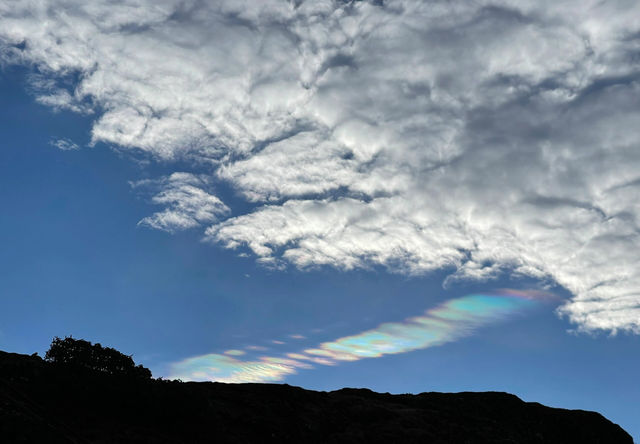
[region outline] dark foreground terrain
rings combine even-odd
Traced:
[[[258,384],[187,383],[118,377],[91,370],[67,367],[46,362],[37,357],[0,352],[0,442],[13,443],[175,443],[225,442],[242,443],[291,442],[300,443],[332,442],[389,443],[413,442],[434,443],[633,443],[632,438],[621,428],[595,412],[551,408],[535,403],[526,403],[513,395],[495,392],[475,393],[400,395],[379,394],[365,389],[344,389],[332,392],[316,392],[286,385]]]

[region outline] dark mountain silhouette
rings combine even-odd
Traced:
[[[399,443],[410,442],[433,443],[633,443],[632,438],[620,427],[595,412],[549,408],[537,403],[525,403],[514,395],[496,392],[474,393],[424,393],[417,395],[393,395],[376,393],[366,389],[346,389],[330,392],[317,392],[287,385],[201,383],[157,380],[44,361],[40,357],[0,352],[0,443],[260,443],[341,443]]]

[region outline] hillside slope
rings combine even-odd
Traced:
[[[72,369],[47,363],[38,357],[0,352],[0,441],[14,443],[46,442],[51,443],[191,443],[210,442],[257,443],[277,442],[316,443],[326,442],[393,443],[407,442],[446,443],[633,443],[632,438],[621,428],[595,412],[551,408],[535,403],[526,403],[513,395],[496,392],[474,393],[424,393],[416,395],[393,395],[376,393],[366,389],[346,389],[330,392],[316,392],[286,385],[260,384],[187,383],[117,377],[83,369]]]

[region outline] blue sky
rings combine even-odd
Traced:
[[[637,194],[637,124],[640,69],[631,57],[637,41],[629,11],[594,3],[577,21],[563,22],[575,5],[567,0],[542,12],[531,2],[499,2],[492,6],[411,10],[411,3],[308,6],[276,1],[238,11],[225,2],[190,8],[167,2],[155,8],[141,1],[123,16],[97,2],[82,7],[71,2],[60,11],[0,3],[0,134],[0,231],[0,349],[23,353],[44,352],[53,336],[72,335],[118,348],[160,376],[196,379],[277,381],[323,391],[353,386],[393,392],[500,390],[552,406],[597,410],[640,438],[639,333]],[[450,66],[450,55],[462,51],[468,56]],[[228,34],[217,35],[206,23],[215,23]],[[45,14],[51,27],[33,26]]]

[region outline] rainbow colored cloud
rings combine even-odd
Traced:
[[[374,358],[438,346],[468,336],[482,326],[508,318],[536,305],[541,301],[551,299],[553,295],[539,291],[506,289],[492,294],[475,294],[449,300],[427,311],[423,315],[409,318],[401,322],[384,323],[373,329],[345,337],[294,353],[288,353],[284,356],[263,356],[255,360],[242,360],[229,354],[209,354],[190,358],[172,365],[170,377],[186,380],[206,380],[235,383],[248,382],[268,382],[281,381],[288,375],[296,373],[298,369],[311,369],[314,365],[335,365],[343,361],[355,361],[366,358]]]

